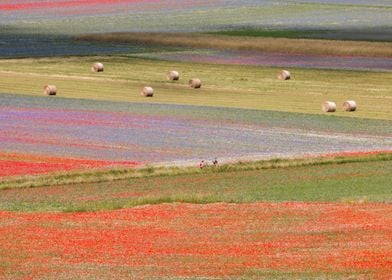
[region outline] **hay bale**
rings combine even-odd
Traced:
[[[278,79],[283,80],[287,80],[291,79],[291,75],[289,71],[285,70],[283,70],[279,73],[278,78]]]
[[[102,63],[96,62],[98,63],[94,63],[91,68],[92,72],[102,72],[104,71],[104,67]]]
[[[179,80],[180,76],[179,77],[179,72],[175,71],[169,71],[167,74],[167,79],[171,81],[175,81]]]
[[[336,103],[331,101],[325,101],[322,105],[322,110],[325,112],[335,112],[336,110]]]
[[[201,80],[197,78],[192,78],[194,79],[189,80],[189,83],[190,87],[196,89],[201,88]]]
[[[145,97],[153,97],[153,95],[154,91],[152,87],[144,87],[141,92],[141,95]]]
[[[57,89],[55,85],[45,85],[44,88],[44,94],[49,95],[56,95],[57,91]]]
[[[357,108],[356,102],[353,100],[348,100],[343,103],[343,110],[349,112],[355,111]]]

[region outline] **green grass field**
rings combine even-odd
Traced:
[[[289,81],[278,81],[277,76],[279,69],[270,67],[238,66],[172,62],[134,58],[125,56],[23,59],[0,60],[0,92],[41,96],[43,85],[54,84],[58,87],[58,96],[63,97],[115,101],[183,104],[267,110],[313,114],[324,114],[321,110],[321,104],[328,99],[337,102],[338,110],[332,115],[388,120],[392,120],[392,86],[390,82],[392,72],[379,72],[301,69],[290,69],[294,78]],[[358,110],[353,113],[342,112],[341,105],[347,99],[357,100]],[[167,81],[165,76],[167,71],[177,69],[181,74],[181,80],[177,83]],[[194,77],[200,78],[203,84],[201,90],[191,90],[187,84],[188,80]],[[154,97],[148,100],[139,95],[143,86],[152,86],[155,92]],[[97,74],[90,71],[91,64],[98,60],[105,64],[105,72]]]
[[[52,176],[45,179],[20,179],[9,184],[5,182],[0,186],[0,209],[14,211],[92,211],[107,210],[131,207],[139,205],[180,202],[195,203],[210,203],[223,202],[236,203],[302,201],[315,202],[344,202],[348,203],[369,202],[391,202],[392,198],[390,178],[392,173],[392,154],[381,155],[343,158],[328,158],[301,160],[268,161],[211,167],[201,170],[194,168],[157,168],[149,167],[139,170],[123,170],[81,174]]]

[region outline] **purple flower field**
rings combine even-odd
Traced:
[[[35,26],[35,31],[76,33],[116,31],[199,31],[214,30],[248,26],[269,28],[271,27],[297,29],[330,29],[381,28],[389,26],[391,17],[389,10],[392,5],[390,1],[382,0],[373,1],[365,0],[356,1],[350,0],[341,1],[331,0],[318,0],[296,1],[248,0],[241,1],[225,0],[208,1],[204,0],[185,0],[181,1],[171,0],[82,0],[26,1],[5,0],[0,2],[0,23],[15,28],[21,27],[29,29],[34,22]]]
[[[388,134],[381,136],[363,133],[359,135],[338,132],[314,130],[302,127],[275,125],[267,122],[259,123],[225,117],[217,118],[202,113],[205,107],[165,105],[151,105],[140,111],[141,105],[129,103],[126,111],[115,109],[115,104],[96,101],[94,106],[90,106],[87,100],[83,109],[69,109],[79,107],[79,100],[68,100],[64,106],[61,98],[39,106],[26,106],[28,100],[23,97],[9,96],[0,104],[0,131],[1,152],[96,160],[141,162],[146,164],[157,163],[179,163],[183,162],[196,163],[201,159],[209,160],[217,157],[222,160],[233,158],[258,158],[287,157],[345,152],[355,152],[381,150],[392,150],[392,136]],[[184,115],[183,110],[200,111],[200,114]],[[155,113],[161,110],[171,111],[171,115]],[[94,108],[99,103],[101,110]],[[242,110],[245,115],[248,110]],[[257,114],[256,110],[251,114]],[[238,114],[237,110],[233,115]]]

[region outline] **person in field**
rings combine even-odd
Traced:
[[[204,160],[202,160],[199,164],[199,168],[202,169],[204,168],[205,164]]]

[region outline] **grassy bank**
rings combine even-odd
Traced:
[[[58,96],[74,98],[131,102],[167,103],[257,109],[314,114],[324,114],[321,110],[321,104],[326,100],[337,101],[338,109],[334,116],[344,116],[392,120],[392,86],[390,82],[392,73],[386,72],[347,71],[302,69],[290,69],[294,78],[289,81],[280,81],[276,79],[279,69],[270,67],[238,66],[174,62],[141,59],[124,56],[107,56],[105,57],[80,57],[40,59],[13,59],[0,61],[0,92],[29,94],[43,96],[42,89],[45,84],[55,84],[58,89]],[[353,113],[342,112],[340,106],[346,99],[355,99],[359,109]],[[180,70],[181,80],[177,83],[167,81],[165,75],[170,69]],[[105,64],[105,72],[97,74],[91,73],[90,64],[98,60]],[[194,77],[200,78],[203,84],[201,90],[191,90],[187,84],[188,80]],[[140,96],[140,90],[146,85],[154,87],[154,98],[147,99]]]
[[[239,203],[265,201],[279,202],[284,201],[333,201],[350,202],[373,201],[383,202],[391,201],[390,184],[390,177],[392,173],[392,154],[380,154],[357,157],[346,157],[282,160],[275,160],[232,164],[206,168],[200,171],[197,167],[171,168],[148,167],[139,169],[117,170],[96,172],[74,173],[34,178],[22,178],[2,182],[0,186],[0,209],[16,211],[94,211],[108,209],[115,209],[139,205],[180,202],[197,203],[232,202]]]
[[[274,38],[251,36],[230,36],[228,35],[239,35],[228,31],[226,35],[189,33],[152,33],[126,32],[95,34],[78,35],[76,40],[106,42],[117,42],[148,45],[182,47],[222,49],[229,50],[247,50],[267,52],[277,52],[299,54],[333,55],[348,56],[392,57],[392,43],[386,42],[346,41],[309,39],[285,38]],[[286,34],[283,31],[282,36]]]

